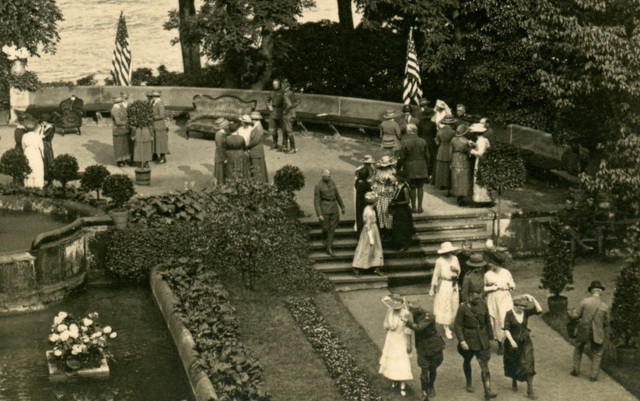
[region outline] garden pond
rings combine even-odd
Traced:
[[[189,384],[173,341],[150,290],[145,287],[106,285],[93,286],[73,294],[63,301],[36,312],[0,316],[0,400],[23,401],[79,400],[88,401],[118,400],[137,401],[170,401],[193,400]],[[109,362],[111,376],[107,381],[85,380],[72,383],[49,383],[45,353],[50,347],[47,339],[54,318],[60,310],[81,318],[92,312],[98,312],[102,324],[112,326],[119,336],[109,342],[109,349],[115,358]]]
[[[32,242],[38,234],[57,229],[69,224],[74,221],[76,216],[72,215],[62,215],[31,212],[0,210],[0,253],[14,251],[22,251],[30,249]]]

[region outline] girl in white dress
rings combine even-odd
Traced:
[[[484,279],[485,285],[484,290],[487,295],[487,306],[491,319],[494,337],[498,344],[498,353],[500,356],[503,352],[503,342],[506,336],[503,329],[505,316],[508,311],[513,309],[513,302],[511,294],[516,286],[511,274],[508,270],[497,265],[492,265],[490,270],[485,273]]]
[[[44,154],[43,131],[42,126],[34,122],[25,123],[25,127],[30,131],[24,134],[21,141],[24,154],[32,171],[24,180],[24,186],[34,188],[44,188]]]
[[[487,129],[484,125],[477,123],[470,126],[469,131],[477,134],[478,136],[476,141],[475,148],[470,151],[471,155],[476,157],[474,166],[473,185],[473,202],[483,204],[492,202],[491,196],[486,188],[477,184],[477,171],[482,158],[486,152],[490,147],[490,143],[488,139],[483,136]]]
[[[400,387],[401,396],[406,396],[406,386],[405,382],[413,379],[411,370],[410,355],[412,348],[412,331],[406,327],[405,321],[413,318],[407,307],[405,299],[397,295],[393,294],[390,296],[386,296],[381,300],[388,308],[384,323],[384,327],[387,332],[380,362],[380,366],[379,373],[393,381],[392,386],[394,389]]]
[[[434,297],[434,306],[433,312],[437,323],[443,325],[446,337],[452,339],[452,332],[449,326],[453,324],[459,304],[459,300],[458,277],[461,271],[458,258],[452,253],[458,249],[452,246],[451,242],[443,242],[437,252],[441,255],[436,261],[431,284],[429,295]]]
[[[364,197],[367,204],[363,212],[363,228],[361,232],[359,240],[354,256],[352,264],[355,276],[359,277],[359,270],[367,270],[373,268],[375,274],[382,275],[380,269],[384,264],[384,260],[382,244],[377,225],[376,218],[376,214],[373,205],[377,202],[378,198],[374,192],[367,192]]]

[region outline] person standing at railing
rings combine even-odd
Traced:
[[[168,139],[168,129],[164,120],[165,118],[165,107],[161,99],[161,93],[158,91],[154,91],[150,93],[151,98],[150,101],[153,108],[153,121],[152,126],[154,138],[154,150],[153,159],[158,163],[162,164],[166,163],[166,154],[169,154]]]
[[[288,80],[284,79],[282,83],[284,93],[283,98],[284,102],[283,117],[283,126],[284,130],[283,139],[283,152],[288,150],[289,153],[295,154],[297,151],[295,143],[295,138],[293,130],[293,126],[295,122],[296,114],[296,109],[300,103],[300,101],[295,95]]]
[[[275,78],[272,82],[272,90],[267,100],[267,108],[270,112],[269,121],[269,128],[273,141],[271,149],[278,149],[278,133],[283,130],[283,119],[284,98],[283,100],[284,93],[281,89],[280,80]]]

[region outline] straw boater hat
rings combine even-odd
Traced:
[[[395,310],[400,309],[404,306],[405,302],[404,298],[396,294],[392,294],[382,298],[382,302],[388,307]]]
[[[214,121],[213,127],[216,131],[219,130],[226,128],[229,126],[229,121],[224,118],[221,117]]]
[[[392,119],[396,117],[397,116],[396,112],[392,109],[388,109],[385,111],[385,115],[384,113],[383,118],[388,119]]]
[[[451,114],[447,115],[440,121],[440,124],[455,124],[457,121],[457,119],[450,115]]]
[[[459,248],[453,246],[451,242],[447,241],[448,242],[443,242],[437,252],[439,254],[444,254],[453,252],[459,249]]]
[[[588,292],[591,292],[592,290],[593,289],[598,288],[602,290],[603,292],[605,289],[605,288],[601,283],[599,280],[593,280],[588,288]]]
[[[119,103],[123,101],[123,98],[121,97],[113,97],[112,101],[114,102],[112,103]]]
[[[252,120],[250,116],[248,115],[243,115],[240,119],[239,121],[243,123],[246,123],[251,124],[252,122]]]
[[[390,156],[383,156],[377,164],[380,167],[385,167],[394,166],[396,163],[396,159]]]
[[[364,197],[366,202],[369,203],[375,203],[378,199],[378,195],[374,192],[367,192]]]
[[[257,111],[254,111],[250,113],[250,118],[253,120],[258,120],[263,119],[263,117],[261,113]]]
[[[484,124],[480,123],[475,123],[468,127],[470,132],[478,133],[482,133],[486,131],[487,131],[487,129]]]
[[[483,267],[487,264],[484,260],[482,254],[478,253],[472,253],[474,254],[470,255],[469,260],[466,262],[467,266],[474,267]]]
[[[363,163],[364,164],[375,164],[376,162],[374,158],[370,155],[365,155],[359,162]]]
[[[441,100],[437,100],[435,104],[435,108],[447,109],[446,108],[447,106],[445,102]]]

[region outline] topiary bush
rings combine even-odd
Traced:
[[[130,177],[124,174],[116,174],[114,175],[110,175],[105,178],[102,189],[103,189],[103,194],[111,198],[115,205],[115,209],[122,209],[128,201],[135,193],[133,182]]]
[[[127,112],[128,124],[132,129],[149,127],[153,121],[153,107],[149,102],[141,100],[137,100],[127,105]]]
[[[290,194],[292,196],[295,191],[298,191],[304,187],[305,183],[305,178],[303,172],[296,166],[290,165],[286,165],[276,171],[274,178],[274,185],[279,191]]]
[[[640,264],[637,260],[622,268],[617,279],[611,311],[611,327],[614,338],[618,339],[626,347],[631,347],[640,337],[640,319],[638,314],[640,310]]]
[[[93,165],[88,167],[87,167],[81,180],[81,186],[84,190],[89,191],[96,190],[96,194],[98,201],[100,198],[100,191],[105,180],[110,174],[106,167],[102,165]]]
[[[67,154],[63,154],[56,157],[52,162],[50,168],[50,177],[54,180],[59,181],[62,185],[63,193],[66,193],[66,184],[70,181],[77,178],[79,168],[77,160],[74,156]]]
[[[570,244],[567,243],[561,222],[556,218],[548,224],[549,238],[545,243],[544,263],[541,281],[542,287],[548,290],[557,298],[563,291],[568,290],[567,285],[573,284],[573,272],[570,257]]]
[[[13,183],[20,186],[23,185],[25,179],[32,171],[29,165],[28,160],[24,154],[19,149],[11,148],[4,153],[0,159],[0,173],[13,177]]]

